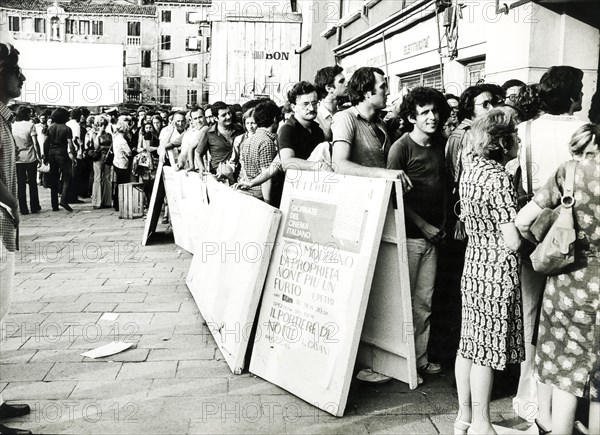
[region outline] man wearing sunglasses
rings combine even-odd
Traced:
[[[14,286],[15,256],[18,249],[17,230],[19,223],[19,211],[17,197],[16,159],[16,145],[11,132],[11,125],[13,114],[7,106],[9,101],[20,96],[23,84],[26,79],[18,65],[19,53],[12,45],[0,43],[0,190],[0,325],[4,320],[8,313],[11,301],[11,297]],[[0,394],[0,423],[6,419],[22,416],[30,413],[30,407],[25,404],[8,404],[3,401]],[[0,434],[29,434],[32,432],[8,427],[0,424]]]

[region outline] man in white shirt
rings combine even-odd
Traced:
[[[343,74],[343,68],[337,65],[330,67],[326,67],[318,70],[314,80],[317,93],[320,100],[315,121],[319,124],[325,135],[325,141],[332,141],[331,123],[333,116],[338,110],[338,104],[339,100],[347,96],[347,88],[345,76]]]
[[[196,106],[191,109],[189,113],[190,119],[190,127],[183,135],[181,147],[181,151],[177,159],[177,169],[194,169],[194,164],[193,159],[195,154],[195,150],[198,146],[201,136],[205,130],[209,130],[205,123],[204,110],[200,107]]]

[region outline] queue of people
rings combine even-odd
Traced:
[[[347,81],[339,65],[318,70],[313,83],[303,80],[289,89],[287,106],[280,108],[273,100],[261,99],[234,106],[221,102],[184,111],[154,113],[142,106],[135,114],[112,111],[89,118],[80,111],[60,109],[42,115],[50,121],[40,129],[31,122],[32,112],[19,109],[17,122],[10,126],[19,153],[0,162],[2,187],[15,185],[14,194],[3,188],[1,201],[9,205],[10,213],[2,213],[2,239],[9,251],[14,251],[13,234],[3,230],[21,215],[40,211],[34,168],[49,163],[48,177],[53,210],[72,210],[71,205],[89,193],[95,208],[118,207],[118,185],[134,178],[141,180],[149,197],[159,163],[170,164],[178,170],[207,172],[233,188],[278,207],[287,171],[291,168],[399,180],[403,186],[408,270],[412,299],[414,335],[419,383],[445,369],[429,355],[433,293],[454,292],[461,302],[461,323],[455,365],[458,407],[454,433],[495,434],[489,410],[495,370],[505,370],[509,364],[520,364],[521,374],[514,403],[516,414],[526,417],[524,407],[534,405],[536,418],[529,431],[544,433],[572,433],[578,400],[589,401],[588,433],[600,434],[600,284],[598,274],[600,235],[600,133],[597,107],[591,107],[588,124],[573,115],[581,110],[583,71],[569,66],[551,67],[536,85],[509,80],[502,86],[482,83],[469,87],[457,97],[428,87],[415,87],[391,108],[387,103],[388,83],[383,70],[371,67],[358,68]],[[549,277],[533,270],[525,241],[532,240],[531,225],[544,208],[558,206],[565,191],[566,168],[571,160],[578,161],[574,179],[575,263],[567,270]],[[449,255],[460,258],[461,282],[436,283],[437,268]],[[25,80],[17,66],[18,55],[3,46],[0,68],[20,83]],[[0,112],[3,116],[2,157],[14,146],[5,133],[9,118],[6,103],[18,94],[3,90]],[[25,196],[25,186],[29,186],[29,206]]]

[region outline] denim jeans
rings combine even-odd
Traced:
[[[62,187],[61,202],[66,203],[68,202],[69,187],[72,176],[72,168],[73,164],[66,151],[61,149],[50,149],[48,159],[50,167],[49,177],[51,192],[51,203],[53,209],[57,209],[59,204],[58,196],[59,192],[60,180],[62,180]]]
[[[407,249],[409,276],[412,300],[413,326],[415,337],[415,347],[417,363],[417,367],[422,367],[428,363],[428,358],[427,349],[430,333],[430,319],[434,287],[437,267],[437,247],[425,239],[407,239]]]

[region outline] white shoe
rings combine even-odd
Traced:
[[[383,383],[387,382],[393,378],[374,371],[370,368],[361,370],[357,375],[356,378],[359,380],[372,383]]]

